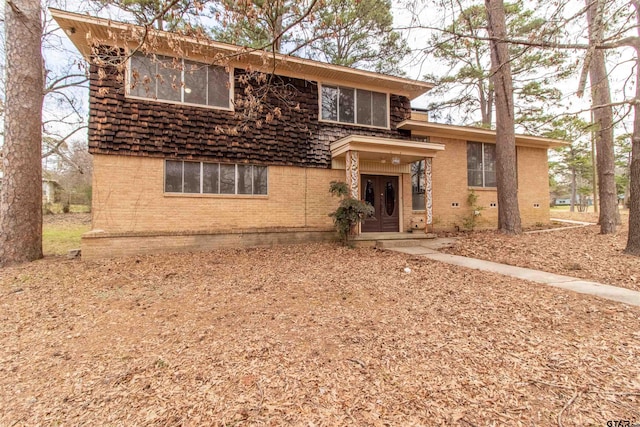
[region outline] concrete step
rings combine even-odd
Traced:
[[[418,239],[406,239],[384,240],[377,240],[375,243],[375,247],[381,249],[385,249],[405,247],[412,247],[423,246],[431,240],[436,238],[436,234],[425,234],[426,237],[422,237]]]

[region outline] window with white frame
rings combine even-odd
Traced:
[[[200,162],[165,160],[165,193],[212,194],[266,195],[268,190],[268,166],[237,164],[225,164]]]
[[[474,187],[496,187],[496,148],[495,144],[491,144],[476,142],[467,142],[467,149],[468,179],[468,185]]]
[[[364,125],[379,127],[388,127],[388,109],[387,94],[360,89],[349,88],[340,86],[322,85],[321,90],[321,116],[322,120]]]
[[[223,108],[229,109],[231,96],[230,89],[230,76],[224,67],[209,65],[184,59],[181,59],[158,55],[145,55],[141,53],[135,53],[130,59],[128,77],[129,95],[146,98]]]
[[[425,182],[425,160],[421,160],[411,164],[412,199],[412,210],[425,210],[425,191],[426,187]]]

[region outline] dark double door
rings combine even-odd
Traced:
[[[374,207],[375,211],[374,217],[365,220],[362,224],[361,232],[399,232],[399,199],[398,176],[361,175],[362,200],[366,201]]]

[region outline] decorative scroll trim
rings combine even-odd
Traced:
[[[348,186],[350,190],[350,196],[355,199],[360,199],[359,192],[359,153],[356,151],[348,151],[346,154],[346,181]]]
[[[426,224],[428,225],[432,225],[433,219],[432,206],[433,202],[432,195],[432,158],[425,158],[425,182],[426,186],[425,191],[425,201],[427,221]]]

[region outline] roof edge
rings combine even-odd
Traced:
[[[426,135],[445,138],[463,138],[480,142],[495,142],[497,134],[495,130],[469,126],[448,125],[439,123],[427,122],[409,119],[401,122],[396,126],[400,129],[412,130],[412,132]],[[516,146],[527,146],[537,148],[558,148],[572,145],[571,142],[557,139],[521,134],[515,134]]]
[[[394,90],[394,94],[405,95],[413,99],[427,92],[434,87],[434,84],[421,81],[338,65],[277,53],[272,53],[208,39],[203,39],[149,28],[150,33],[161,39],[168,40],[170,35],[182,42],[194,45],[203,45],[215,51],[232,53],[251,58],[257,63],[263,63],[270,60],[279,74],[284,73],[314,76],[313,71],[327,70],[335,73],[340,77],[346,78],[346,82],[356,82],[360,79],[365,79],[387,83],[384,87],[390,90]],[[86,15],[49,7],[49,11],[54,19],[86,59],[90,53],[89,41],[86,34],[76,34],[76,28],[71,23],[83,24],[96,29],[105,29],[109,32],[115,31],[126,32],[136,28],[144,32],[144,27],[134,24]],[[296,66],[303,71],[295,70]],[[317,81],[323,81],[319,77]]]

